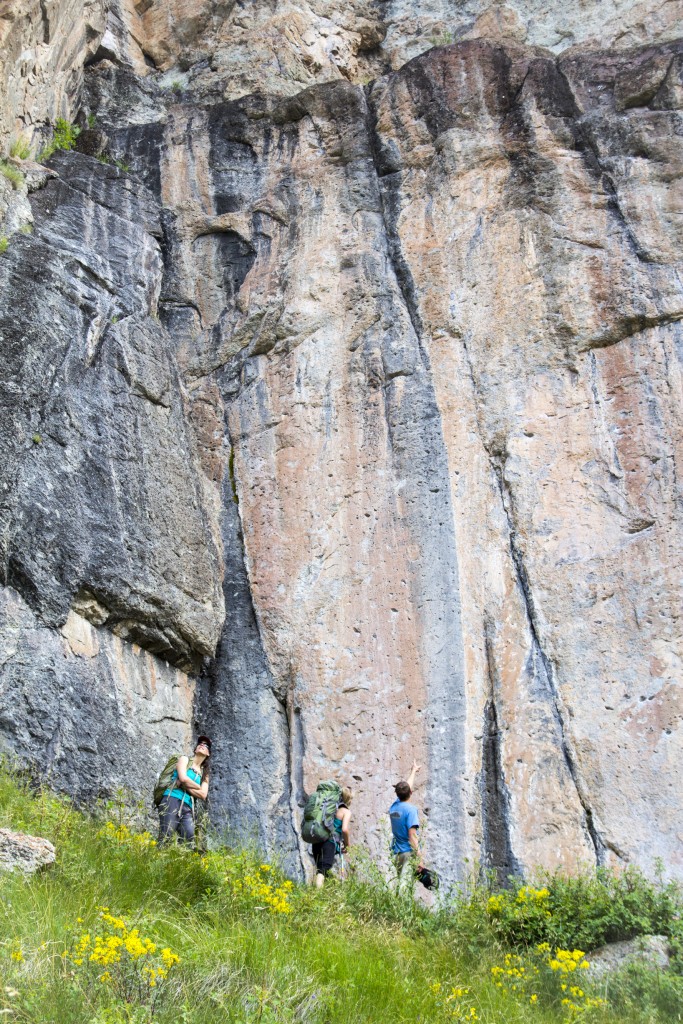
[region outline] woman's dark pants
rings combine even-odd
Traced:
[[[193,843],[195,832],[194,818],[191,805],[175,797],[168,796],[164,798],[159,806],[160,821],[159,838],[159,843],[162,843],[173,835],[177,835],[180,842],[187,843]]]
[[[326,876],[332,870],[337,852],[337,846],[334,839],[329,839],[319,843],[312,844],[312,853],[316,866],[317,872]]]

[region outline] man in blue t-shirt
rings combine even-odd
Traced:
[[[398,783],[395,787],[396,799],[389,809],[389,813],[393,837],[391,850],[395,857],[395,862],[399,878],[399,887],[402,891],[409,883],[411,872],[419,873],[424,870],[420,853],[418,835],[419,824],[418,809],[408,801],[412,795],[415,777],[421,766],[414,760],[412,769],[407,781]]]

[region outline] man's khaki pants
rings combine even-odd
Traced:
[[[395,858],[395,864],[398,876],[398,889],[399,893],[404,893],[411,889],[417,863],[416,853],[412,852],[398,853]]]

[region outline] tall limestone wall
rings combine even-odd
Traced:
[[[58,153],[16,190],[0,176],[0,209],[9,243],[0,267],[0,744],[85,801],[122,784],[145,793],[168,749],[186,749],[197,726],[214,736],[211,815],[228,833],[254,835],[298,872],[307,861],[297,833],[303,797],[324,776],[355,788],[354,826],[375,857],[385,859],[391,787],[416,758],[425,765],[418,791],[430,860],[451,880],[479,865],[499,872],[633,862],[681,876],[681,462],[683,42],[675,40],[678,3],[546,4],[429,3],[265,4],[54,1],[4,18],[2,136],[43,138],[56,115],[81,119],[80,152]],[[21,73],[31,50],[36,83]]]

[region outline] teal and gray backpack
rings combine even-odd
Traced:
[[[332,838],[334,830],[333,820],[341,799],[341,787],[333,781],[322,781],[318,786],[316,790],[308,799],[305,805],[301,831],[303,840],[307,843],[320,843]]]

